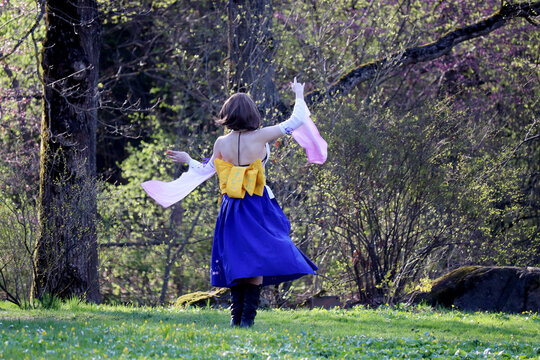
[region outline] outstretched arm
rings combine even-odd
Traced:
[[[259,131],[260,135],[265,143],[270,142],[283,135],[287,134],[291,135],[294,130],[303,125],[304,121],[309,114],[307,107],[304,100],[304,83],[298,83],[296,78],[296,76],[291,84],[291,88],[295,93],[295,104],[292,115],[289,119],[277,125],[266,127]]]
[[[283,122],[278,125],[280,129],[282,134],[292,134],[292,132],[303,124],[305,119],[308,115],[307,111],[307,107],[304,100],[304,83],[298,83],[295,76],[293,84],[291,82],[291,88],[295,93],[295,106],[293,110],[293,113],[289,119]]]
[[[141,184],[145,191],[155,200],[164,207],[168,207],[177,202],[180,201],[198,186],[212,176],[215,172],[213,160],[216,156],[220,156],[214,144],[214,153],[211,160],[205,164],[192,159],[186,152],[168,150],[166,156],[175,162],[182,163],[189,163],[189,170],[183,173],[180,178],[170,182],[165,182],[157,180],[146,181]]]
[[[211,159],[206,163],[202,163],[198,161],[191,158],[187,152],[179,151],[167,150],[166,156],[174,162],[181,163],[188,163],[190,168],[200,174],[210,174],[215,171],[214,164],[214,159],[219,156],[218,146],[217,146],[219,139],[214,143],[213,153]]]
[[[166,150],[166,156],[174,162],[181,163],[189,163],[191,159],[191,158],[187,152],[170,150]]]

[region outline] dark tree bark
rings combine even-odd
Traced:
[[[93,302],[100,302],[97,266],[96,203],[95,180],[96,130],[98,98],[97,88],[99,51],[101,30],[96,0],[47,0],[46,5],[46,38],[43,45],[42,62],[44,93],[41,144],[41,163],[39,209],[40,232],[36,254],[36,270],[33,295],[40,299],[46,294],[62,298],[78,296]]]
[[[228,77],[229,91],[234,92],[249,92],[265,116],[272,109],[278,101],[278,94],[274,82],[274,69],[273,60],[275,43],[272,34],[272,8],[270,0],[257,0],[253,1],[243,0],[230,0],[228,4],[228,35],[229,43],[228,50],[229,68]]]
[[[325,91],[317,90],[306,95],[306,103],[309,105],[328,98],[334,98],[341,95],[345,95],[361,83],[379,76],[383,79],[410,65],[432,60],[447,54],[458,44],[490,33],[506,25],[514,18],[521,17],[538,27],[531,18],[540,16],[540,1],[515,4],[504,3],[501,9],[492,15],[478,22],[463,28],[459,28],[449,32],[436,41],[425,45],[407,49],[402,52],[392,54],[385,58],[361,65],[345,74]]]

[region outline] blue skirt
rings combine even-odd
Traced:
[[[294,280],[308,274],[316,274],[317,266],[294,245],[290,238],[290,223],[275,199],[270,199],[266,187],[263,196],[245,194],[244,199],[233,198],[223,195],[222,201],[216,224],[212,250],[211,279],[212,286],[221,287],[230,287],[235,285],[238,279],[250,277],[263,276],[263,286]]]

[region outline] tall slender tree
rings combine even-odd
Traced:
[[[47,0],[46,5],[46,38],[44,42],[41,62],[44,88],[41,139],[41,157],[39,210],[40,232],[36,254],[36,269],[33,295],[41,299],[45,294],[62,298],[78,296],[94,302],[100,302],[97,266],[96,208],[95,179],[96,132],[98,97],[98,64],[101,28],[96,0]]]
[[[228,80],[229,90],[233,92],[249,92],[258,103],[261,110],[266,112],[273,108],[278,100],[278,94],[274,82],[274,65],[273,61],[275,48],[274,39],[272,35],[272,6],[269,0],[248,1],[244,0],[230,0],[228,4],[228,55],[229,63]]]

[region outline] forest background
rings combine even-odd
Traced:
[[[169,303],[182,294],[209,288],[209,267],[213,230],[219,199],[216,178],[205,183],[180,203],[164,210],[145,194],[139,183],[150,179],[173,180],[187,168],[170,163],[163,155],[167,149],[187,150],[194,158],[210,157],[212,141],[224,131],[213,123],[223,101],[234,91],[249,91],[260,107],[266,125],[276,123],[290,114],[293,98],[287,84],[295,75],[306,84],[307,98],[314,121],[329,145],[328,161],[323,165],[308,164],[302,149],[289,138],[275,142],[267,169],[268,182],[292,224],[291,239],[319,266],[319,274],[266,291],[273,305],[280,306],[324,291],[363,304],[397,303],[414,288],[428,288],[430,279],[463,265],[540,266],[540,108],[540,36],[537,23],[539,2],[367,0],[363,1],[219,1],[125,0],[72,2],[79,5],[96,3],[100,10],[83,24],[70,19],[71,28],[93,27],[97,39],[99,60],[94,67],[73,67],[63,78],[49,82],[50,70],[66,64],[46,62],[52,31],[45,23],[62,17],[61,1],[1,0],[0,7],[0,296],[24,307],[48,294],[39,290],[40,268],[49,266],[49,275],[72,270],[72,284],[80,271],[71,263],[73,248],[83,246],[96,249],[99,261],[83,258],[81,269],[93,261],[99,278],[99,293],[89,300],[141,304]],[[77,198],[77,209],[96,215],[84,226],[62,205],[47,210],[43,187],[71,182],[74,176],[59,172],[48,178],[42,142],[56,135],[48,126],[55,121],[46,89],[54,89],[65,100],[78,90],[68,81],[83,81],[78,74],[95,70],[91,106],[82,112],[96,112],[95,158],[95,174],[75,179],[77,193],[56,192],[59,205]],[[436,41],[499,14],[502,24],[450,45]],[[411,50],[427,44],[440,44],[439,52],[411,61]],[[41,255],[50,242],[60,241],[64,249],[46,261]],[[81,226],[95,238],[95,243],[76,236],[68,241],[63,237],[79,233]],[[48,288],[52,295],[78,295],[57,287]],[[73,48],[68,46],[60,49],[69,61]],[[54,161],[63,162],[69,156],[61,155]],[[526,5],[530,11],[511,11]],[[50,276],[41,284],[51,284]]]

